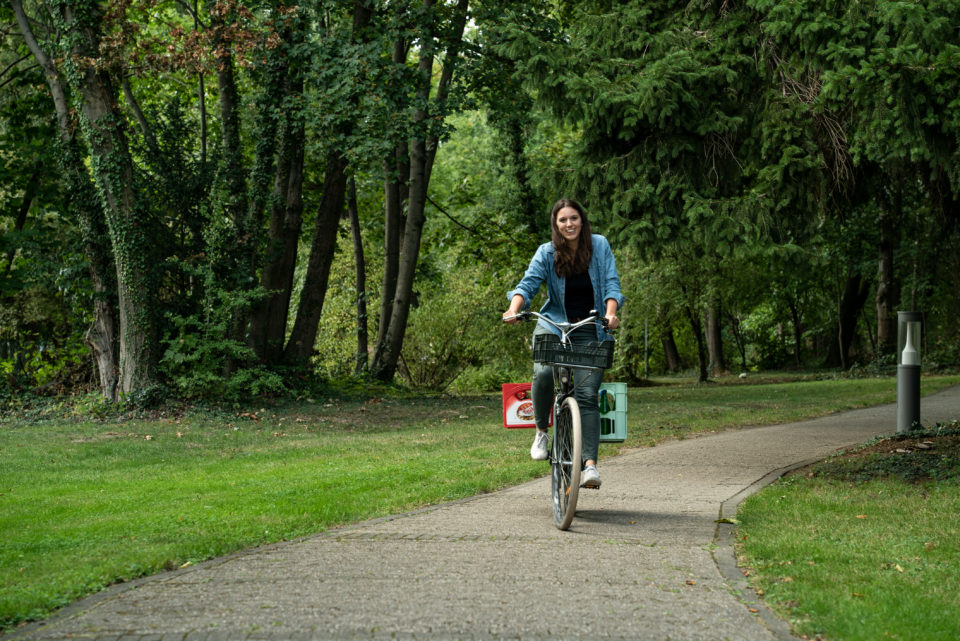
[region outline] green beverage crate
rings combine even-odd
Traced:
[[[600,442],[622,442],[626,439],[627,429],[626,421],[627,405],[627,383],[602,383],[599,390],[598,403],[600,410],[600,425],[601,431]]]

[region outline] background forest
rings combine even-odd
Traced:
[[[691,371],[702,380],[722,372],[782,368],[886,368],[895,363],[897,310],[923,311],[925,366],[957,366],[960,356],[960,1],[660,2],[461,0],[107,0],[3,0],[0,20],[0,404],[26,395],[92,391],[107,400],[150,404],[168,397],[226,399],[272,394],[333,379],[392,381],[427,390],[486,391],[529,376],[528,331],[502,326],[500,314],[537,245],[549,239],[549,209],[561,195],[584,202],[595,230],[611,239],[626,296],[615,376],[633,382],[661,373]]]

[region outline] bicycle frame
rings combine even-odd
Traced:
[[[574,393],[579,382],[573,380],[573,369],[602,370],[601,366],[548,363],[552,365],[555,392],[553,408],[554,416],[554,436],[549,457],[552,474],[551,482],[555,523],[560,530],[568,529],[575,513],[580,483],[580,474],[582,470],[582,435],[580,411]],[[560,344],[566,349],[571,346],[570,336],[574,331],[591,323],[601,322],[606,329],[606,319],[600,317],[594,309],[589,318],[573,323],[557,323],[536,312],[523,312],[514,317],[523,320],[538,318],[557,328],[561,334]]]

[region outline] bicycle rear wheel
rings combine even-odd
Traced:
[[[574,397],[567,397],[562,402],[556,417],[551,461],[552,469],[552,488],[555,524],[560,530],[566,530],[571,524],[575,511],[580,483],[582,463],[582,439],[580,410]]]

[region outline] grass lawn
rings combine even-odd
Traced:
[[[49,615],[53,610],[111,584],[261,544],[305,536],[340,525],[491,491],[547,474],[546,465],[528,460],[531,431],[503,429],[499,397],[356,400],[310,399],[275,407],[255,406],[231,412],[194,412],[148,419],[115,418],[95,421],[8,416],[0,420],[0,629]],[[794,381],[724,379],[722,384],[696,385],[681,381],[629,391],[628,442],[602,446],[601,459],[628,447],[647,446],[664,440],[747,425],[782,422],[895,400],[895,380],[885,378]],[[959,382],[960,377],[924,378],[925,394]]]
[[[741,508],[737,533],[741,567],[747,567],[756,588],[771,606],[789,621],[796,632],[810,638],[857,640],[893,639],[925,641],[954,641],[960,637],[960,465],[960,422],[918,438],[904,435],[878,440],[848,453],[840,454],[771,486],[747,500]]]

